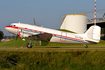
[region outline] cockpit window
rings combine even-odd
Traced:
[[[9,25],[12,26],[14,25]]]
[[[14,26],[15,27],[17,25],[11,25],[9,26]]]

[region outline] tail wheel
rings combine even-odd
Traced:
[[[88,48],[87,44],[86,46],[85,44],[85,48]]]
[[[82,44],[86,47],[84,48],[88,48],[88,46],[84,44]]]
[[[27,48],[32,48],[32,43],[28,43],[27,46]]]

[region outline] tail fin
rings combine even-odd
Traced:
[[[100,41],[100,37],[101,27],[97,26],[98,25],[94,25],[92,26],[86,31],[85,36],[86,34],[88,38],[95,41],[95,42],[99,42]]]

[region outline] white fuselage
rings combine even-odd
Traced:
[[[47,28],[45,28],[33,25],[26,24],[20,23],[13,23],[9,26],[6,26],[5,29],[9,32],[16,35],[18,33],[21,38],[27,37],[33,35],[41,34],[45,33],[49,33],[52,34],[52,38],[51,38],[50,42],[65,43],[78,44],[84,44],[88,43],[86,44],[90,43],[84,40],[88,40],[87,36],[84,35],[86,34],[77,34],[66,32],[56,30]]]

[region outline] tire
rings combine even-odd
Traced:
[[[28,43],[27,46],[27,48],[32,48],[32,44],[30,43]]]

